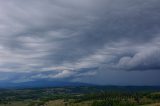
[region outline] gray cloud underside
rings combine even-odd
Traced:
[[[55,79],[63,78],[70,79],[80,78],[88,76],[96,76],[99,72],[103,73],[109,70],[120,71],[133,71],[160,70],[160,34],[159,30],[160,26],[160,9],[160,0],[86,0],[33,0],[24,0],[6,1],[2,0],[0,3],[0,71],[2,72],[31,73],[25,76],[25,74],[21,77],[24,79],[48,78]]]

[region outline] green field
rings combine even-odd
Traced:
[[[147,87],[56,87],[54,88],[44,88],[24,89],[4,89],[0,90],[0,106],[160,106],[160,91],[158,87],[158,89]]]

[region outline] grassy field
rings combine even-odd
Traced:
[[[160,106],[160,103],[155,103],[151,104],[143,105],[144,106]]]
[[[64,100],[55,100],[47,102],[43,105],[34,105],[37,106],[92,106],[93,101],[88,101],[77,103],[72,103],[64,102]],[[0,104],[0,106],[29,106],[29,103],[21,101],[22,102],[12,102],[8,104]],[[160,106],[160,103],[153,103],[153,104],[139,105],[137,106]]]
[[[92,106],[93,101],[85,101],[77,103],[67,102],[62,101],[64,100],[57,100],[53,101],[50,101],[44,105],[49,106]]]
[[[157,89],[151,88],[143,88],[133,87],[135,88],[129,87],[130,88],[122,87],[114,88],[116,87],[61,87],[57,88],[46,88],[26,89],[16,89],[0,90],[0,106],[160,106],[160,90],[156,88]]]
[[[16,102],[11,102],[7,104],[0,104],[0,106],[92,106],[93,101],[85,101],[77,103],[75,103],[63,102],[65,101],[61,99],[59,100],[53,100],[49,101],[42,105],[30,105],[28,100],[28,102],[24,101]],[[160,103],[153,103],[153,104],[139,105],[134,105],[137,106],[160,106]],[[129,105],[127,106],[131,106],[133,105]],[[122,104],[121,106],[123,106]]]
[[[16,102],[17,101],[14,102],[13,100],[12,102],[5,104],[0,104],[0,106],[28,106],[30,104],[24,101]]]

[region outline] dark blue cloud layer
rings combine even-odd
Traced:
[[[106,78],[103,84],[108,84],[106,74],[109,75],[115,72],[130,76],[126,73],[133,71],[138,74],[142,72],[147,75],[148,72],[159,73],[160,67],[160,59],[158,58],[160,55],[160,34],[159,30],[160,26],[160,9],[160,0],[133,0],[135,1],[127,0],[77,0],[34,0],[20,1],[22,0],[18,0],[14,1],[0,1],[0,73],[10,73],[3,76],[5,77],[0,80],[10,80],[13,78],[15,82],[19,82],[41,79],[47,79],[75,81],[82,81],[86,78],[92,76],[97,84]],[[151,77],[151,82],[147,84],[159,84],[154,80],[154,73]],[[88,78],[89,82],[95,83],[94,81]],[[146,84],[145,79],[141,82]],[[98,74],[102,72],[102,75]],[[141,80],[139,76],[139,81]]]

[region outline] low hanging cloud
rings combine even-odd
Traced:
[[[13,1],[9,0],[10,1],[0,1],[0,69],[0,73],[17,73],[15,76],[17,75],[19,79],[25,79],[34,80],[39,78],[46,79],[44,78],[57,79],[65,79],[72,80],[76,78],[81,78],[89,76],[95,76],[100,72],[111,70],[136,71],[160,70],[160,58],[159,60],[160,52],[160,39],[159,35],[160,21],[160,13],[159,0],[133,0],[135,1],[127,0],[79,0],[39,0],[17,0]],[[9,79],[16,79],[9,75],[8,74]]]
[[[141,71],[150,70],[160,70],[160,63],[159,65],[160,59],[158,58],[160,55],[160,49],[158,48],[151,48],[148,50],[141,51],[141,52],[136,54],[132,57],[122,57],[119,61],[118,65],[116,65],[120,68],[121,67],[123,69],[130,70],[134,70],[132,71],[136,70],[140,71],[143,70]]]

